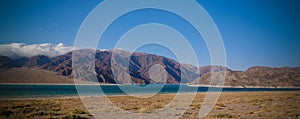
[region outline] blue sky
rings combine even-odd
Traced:
[[[269,66],[273,67],[288,66],[300,66],[300,45],[300,2],[296,0],[263,0],[199,0],[198,3],[202,5],[210,15],[216,24],[223,38],[225,46],[227,58],[227,64],[231,69],[244,70],[252,66]],[[29,44],[50,43],[56,44],[61,42],[69,46],[73,46],[77,31],[85,18],[92,9],[102,1],[96,0],[2,0],[0,3],[0,44],[7,44],[16,42]],[[209,55],[203,40],[198,40],[202,37],[197,35],[189,25],[179,18],[164,12],[155,10],[142,10],[119,18],[107,32],[99,44],[99,48],[104,49],[112,49],[117,40],[118,35],[132,26],[150,21],[162,23],[171,25],[180,23],[182,25],[178,30],[183,34],[192,35],[188,39],[196,51],[200,65],[209,65]],[[155,45],[141,47],[139,51],[158,54],[169,57],[175,58],[174,54],[162,46]],[[146,18],[141,16],[150,14],[155,17]]]

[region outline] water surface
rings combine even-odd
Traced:
[[[43,84],[44,85],[34,84],[0,84],[0,99],[5,98],[27,97],[31,98],[40,97],[48,97],[71,96],[78,96],[77,89],[80,89],[80,94],[85,96],[106,95],[124,95],[128,94],[121,89],[126,89],[126,92],[137,94],[156,94],[157,92],[161,94],[168,93],[188,93],[203,92],[207,92],[209,87],[194,87],[186,85],[133,85],[135,86],[129,85],[76,85],[78,86],[72,85],[55,85],[51,84],[47,85]],[[224,89],[218,88],[211,88],[210,91],[215,92],[213,91],[234,92],[241,92],[262,91],[300,91],[300,88],[222,88]]]

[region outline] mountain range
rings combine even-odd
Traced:
[[[44,70],[48,72],[55,72],[56,75],[72,78],[75,73],[72,69],[72,54],[75,52],[85,58],[95,63],[94,67],[81,66],[77,69],[84,70],[88,70],[95,71],[91,74],[97,78],[92,78],[87,75],[79,80],[85,81],[117,84],[146,84],[155,83],[153,84],[166,83],[171,84],[188,83],[192,85],[209,85],[212,74],[217,75],[222,75],[226,72],[225,82],[225,86],[240,87],[254,86],[275,87],[287,86],[300,87],[300,67],[293,68],[289,67],[274,68],[258,66],[252,67],[244,71],[235,71],[223,66],[210,66],[198,67],[187,64],[181,64],[172,59],[157,55],[137,52],[132,53],[130,52],[119,50],[108,50],[104,51],[85,49],[80,49],[82,50],[73,51],[57,56],[51,58],[44,55],[39,55],[31,57],[22,57],[14,59],[4,56],[0,56],[0,76],[5,75],[3,72],[10,70],[21,68]],[[153,70],[153,66],[159,66],[158,68]],[[154,75],[149,74],[150,71],[154,71]],[[9,80],[9,76],[5,76],[6,80]],[[116,71],[114,68],[120,69]],[[1,82],[6,82],[2,80]]]

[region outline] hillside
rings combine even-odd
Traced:
[[[0,56],[0,77],[1,83],[5,83],[9,82],[14,83],[73,83],[73,81],[69,82],[74,76],[82,75],[80,81],[120,84],[155,84],[166,83],[170,84],[187,83],[194,85],[208,85],[211,79],[212,73],[221,76],[222,72],[226,72],[226,77],[225,86],[240,87],[258,86],[269,87],[278,87],[287,86],[300,87],[300,68],[294,68],[286,67],[278,68],[262,67],[258,66],[252,67],[245,71],[234,71],[226,67],[220,66],[206,66],[198,68],[192,65],[178,63],[174,60],[161,56],[151,54],[134,52],[132,53],[120,50],[114,50],[104,51],[83,49],[70,52],[65,54],[50,58],[43,55],[39,55],[31,57],[23,57],[16,59],[11,59],[4,56]],[[74,62],[86,62],[77,67],[75,72],[72,68],[72,54],[75,53],[79,56],[73,58]],[[92,66],[92,62],[94,62],[94,67]],[[125,70],[127,66],[129,70]],[[126,72],[130,72],[128,76]],[[152,75],[148,73],[152,71]],[[21,79],[15,77],[23,77]],[[90,78],[94,76],[97,78]]]
[[[95,75],[98,79],[92,79],[88,76],[80,80],[87,81],[106,83],[117,83],[121,84],[126,83],[147,84],[152,83],[164,83],[177,84],[181,82],[186,83],[190,82],[196,78],[201,74],[197,72],[199,70],[189,70],[192,69],[198,69],[193,66],[186,67],[181,65],[174,60],[166,58],[166,57],[143,53],[132,53],[129,60],[124,57],[130,52],[120,51],[122,50],[115,51],[98,51],[90,50],[84,49],[86,50],[77,50],[85,59],[88,54],[88,58],[94,58],[95,68]],[[5,66],[2,66],[2,73],[6,69],[26,67],[29,69],[32,68],[38,68],[53,72],[61,76],[72,77],[72,72],[74,73],[72,69],[72,54],[74,52],[69,52],[63,55],[58,56],[50,58],[46,56],[42,55],[35,56],[27,58],[28,57],[22,57],[18,59],[12,60],[5,57],[2,59],[6,59]],[[154,64],[158,64],[164,69],[165,73],[161,73],[161,75],[166,75],[165,78],[167,79],[159,80],[152,80],[149,75],[150,70]],[[128,61],[128,69],[131,78],[124,78],[124,72],[126,61]],[[121,70],[115,74],[116,76],[113,75],[111,65],[117,65]],[[116,62],[111,62],[113,52],[116,58],[118,58]],[[78,68],[83,70],[82,68],[87,66],[82,66]],[[156,75],[156,77],[164,77],[162,76]],[[94,53],[95,55],[90,54]]]
[[[22,68],[11,68],[3,70],[0,71],[0,83],[66,83],[70,84],[74,83],[72,79],[68,77],[59,75],[55,72],[45,70],[38,68],[28,68],[24,67]]]
[[[252,67],[245,71],[226,71],[224,86],[235,87],[254,87],[258,86],[263,87],[300,87],[300,67],[293,68],[287,67],[275,68],[256,66]],[[224,72],[211,72],[203,75],[192,82],[189,84],[194,85],[209,85],[211,78],[212,75],[216,75],[218,77],[223,77]]]
[[[0,83],[21,83],[40,84],[74,84],[74,79],[70,76],[64,76],[57,74],[57,72],[50,71],[46,70],[36,67],[23,67],[19,68],[13,68],[5,69],[0,71]],[[77,81],[76,84],[99,84],[95,82],[85,81]]]

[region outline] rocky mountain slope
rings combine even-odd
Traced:
[[[289,67],[274,68],[258,66],[257,66],[249,68],[245,71],[232,71],[230,70],[218,72],[210,72],[203,75],[190,83],[192,85],[209,85],[211,80],[212,75],[214,75],[217,77],[223,77],[224,79],[224,73],[226,74],[225,76],[225,80],[224,84],[225,86],[234,87],[254,87],[258,86],[263,87],[300,87],[300,67],[291,68]]]
[[[166,58],[166,57],[143,53],[133,53],[127,61],[126,56],[129,52],[121,51],[122,50],[115,51],[97,51],[93,53],[96,55],[88,55],[95,57],[94,61],[95,65],[95,75],[97,79],[86,78],[81,80],[92,81],[96,81],[106,83],[135,83],[139,84],[160,83],[164,83],[177,84],[181,82],[186,83],[190,82],[200,76],[200,74],[196,67],[192,66],[186,67],[181,65],[177,62],[171,59]],[[30,67],[38,67],[45,70],[57,72],[59,75],[72,77],[72,51],[63,55],[58,56],[50,58],[44,55],[40,55],[28,58],[24,57],[17,59],[13,60],[8,58],[4,56],[0,57],[1,63],[1,68]],[[159,64],[164,70],[166,75],[165,80],[152,80],[148,73],[154,64]],[[116,72],[114,77],[112,70],[111,65],[117,65],[122,70],[126,69],[124,64],[128,61],[128,66],[128,70],[130,77],[124,78],[124,73]],[[91,53],[90,50],[79,50],[80,53],[86,55],[89,53]],[[115,57],[118,61],[111,62],[113,52]],[[161,76],[155,76],[158,77],[163,77]]]
[[[11,59],[8,57],[4,56],[0,56],[0,67],[3,68],[8,68],[10,63],[11,63]]]
[[[79,80],[93,82],[126,84],[131,83],[139,84],[162,83],[176,84],[181,83],[189,83],[193,85],[207,85],[210,83],[212,74],[222,76],[225,71],[226,77],[225,86],[236,86],[240,87],[255,86],[275,87],[288,86],[300,87],[300,67],[295,68],[285,67],[279,68],[259,67],[261,66],[252,67],[245,71],[234,71],[222,66],[206,66],[198,68],[192,65],[178,63],[174,60],[161,56],[144,53],[132,53],[120,50],[98,51],[85,49],[83,50],[77,50],[76,53],[80,57],[84,59],[87,63],[78,67],[79,71],[79,73],[83,71],[91,70],[91,74],[86,74]],[[63,76],[71,78],[78,73],[72,70],[72,54],[76,51],[72,51],[62,55],[50,58],[46,56],[41,55],[30,57],[22,57],[14,60],[4,56],[0,56],[0,72],[13,68],[19,68],[23,67],[32,68],[56,72],[57,75]],[[88,66],[93,62],[95,67]],[[83,60],[78,58],[73,61],[79,61]],[[92,73],[96,78],[91,78]],[[126,72],[130,73],[128,76]],[[148,72],[152,72],[152,75]]]

